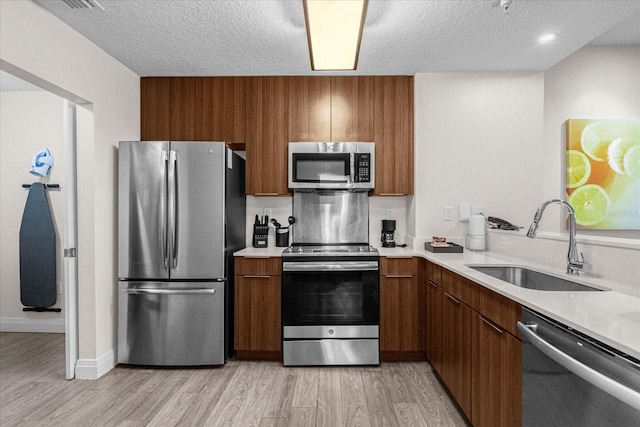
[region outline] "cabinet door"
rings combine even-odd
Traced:
[[[171,78],[165,77],[146,77],[141,79],[140,86],[141,133],[141,140],[146,141],[157,141],[170,140],[170,134],[171,128],[170,124],[171,86]]]
[[[222,141],[232,144],[245,144],[245,77],[207,77],[197,79],[196,86],[196,108],[195,141]]]
[[[381,289],[380,298],[380,351],[420,351],[419,303],[418,277],[413,276],[382,276],[380,284]]]
[[[355,77],[345,76],[332,76],[331,81],[331,141],[340,142],[374,142],[374,77],[368,76],[359,76]]]
[[[442,336],[443,332],[442,323],[442,292],[440,286],[429,280],[426,284],[426,325],[425,330],[426,354],[428,359],[435,370],[442,375],[442,369],[443,365],[442,356]]]
[[[442,369],[441,376],[451,393],[467,416],[471,416],[471,397],[470,344],[470,309],[458,299],[443,291],[442,296],[442,325],[443,331],[442,346]]]
[[[479,314],[473,313],[471,321],[472,333],[471,371],[472,377],[472,409],[471,422],[476,427],[521,426],[521,342],[517,339]]]
[[[235,336],[235,350],[266,351],[281,351],[282,346],[281,327],[281,276],[235,276]]]
[[[287,182],[288,142],[288,77],[246,77],[246,156],[247,160],[246,169],[247,173],[246,192],[257,196],[273,196],[289,194]]]
[[[386,76],[382,77],[375,77],[375,85],[374,140],[376,144],[376,178],[374,195],[404,195],[413,193],[413,98],[413,78],[405,76]]]
[[[298,76],[289,78],[289,139],[293,142],[306,141],[319,142],[331,140],[331,77],[319,77]]]
[[[141,79],[141,139],[148,141],[168,140],[185,141],[193,141],[195,136],[195,100],[196,78],[190,77],[153,77]]]

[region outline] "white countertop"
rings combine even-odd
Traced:
[[[525,261],[506,261],[489,252],[474,252],[465,250],[465,253],[433,253],[423,249],[401,248],[378,248],[381,256],[389,257],[398,256],[418,256],[433,262],[534,310],[539,312],[636,358],[640,360],[640,298],[612,290],[597,292],[572,292],[540,291],[520,288],[467,267],[467,264],[514,264],[528,267],[601,289],[611,289],[605,280],[592,278],[585,274],[578,276],[568,275],[563,271],[557,271]],[[268,257],[280,256],[284,248],[271,247],[265,249],[247,248],[237,252],[233,256]]]

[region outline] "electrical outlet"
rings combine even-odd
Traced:
[[[57,288],[57,294],[60,295],[62,294],[61,290],[62,284],[61,282],[56,282]]]
[[[393,209],[387,208],[386,211],[386,219],[392,219],[393,213]]]
[[[452,221],[453,219],[453,207],[444,207],[444,220],[447,221]]]
[[[501,236],[499,242],[501,246],[510,247],[509,238],[505,236]]]
[[[474,206],[472,210],[472,215],[476,215],[484,213],[483,210],[483,206]]]

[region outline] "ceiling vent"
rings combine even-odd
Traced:
[[[89,10],[98,9],[105,10],[103,6],[99,4],[97,0],[61,0],[72,9]]]

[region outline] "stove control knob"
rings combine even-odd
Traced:
[[[365,250],[365,248],[363,247],[359,247],[358,250],[358,252],[363,253]]]
[[[298,248],[298,253],[302,253],[303,252],[303,248],[301,247]]]
[[[328,333],[331,335],[333,335],[335,331],[333,330],[335,329],[328,329]]]

